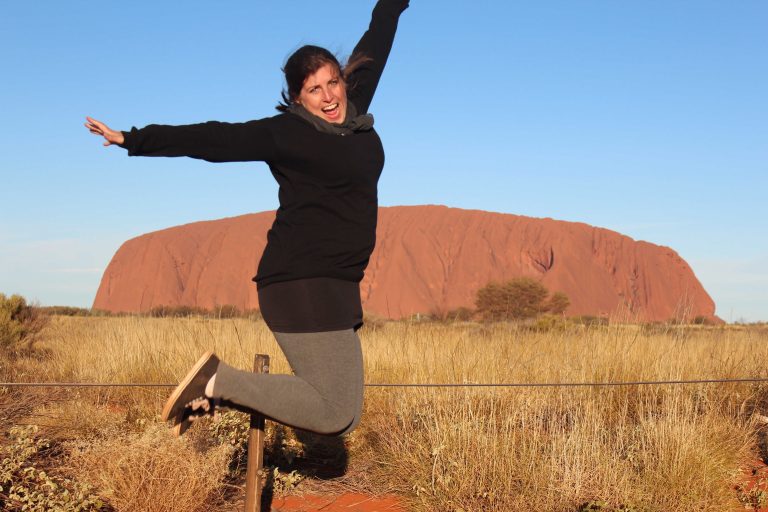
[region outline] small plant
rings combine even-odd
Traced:
[[[452,310],[435,310],[431,312],[429,316],[433,319],[438,321],[447,323],[452,322],[460,322],[471,321],[475,314],[475,310],[465,307],[460,307]]]
[[[696,325],[700,325],[709,326],[715,325],[715,323],[712,319],[712,318],[702,315],[696,315],[692,320],[692,324]]]
[[[36,467],[36,457],[50,446],[47,440],[35,437],[38,430],[36,426],[12,427],[9,432],[10,443],[0,449],[0,509],[7,511],[55,510],[65,512],[82,512],[104,510],[104,504],[100,498],[91,492],[91,487],[65,478],[53,476]]]
[[[300,482],[306,478],[295,470],[288,473],[282,472],[276,467],[272,471],[271,477],[272,487],[274,494],[279,495],[284,495],[288,494],[297,487]]]
[[[241,310],[236,306],[228,304],[226,305],[218,305],[210,309],[196,306],[180,305],[161,305],[153,307],[142,315],[158,318],[171,318],[200,317],[220,319],[246,318],[252,320],[258,320],[262,318],[259,309],[251,309]]]
[[[175,317],[204,316],[209,312],[206,310],[200,307],[180,305],[174,306],[166,306],[162,305],[160,306],[156,306],[150,309],[147,316],[158,318]]]
[[[582,325],[586,327],[596,327],[607,326],[611,323],[607,317],[603,317],[588,315],[580,315],[582,316],[572,317],[571,320],[576,323]]]
[[[740,502],[745,508],[756,511],[763,510],[768,503],[768,492],[765,490],[768,483],[764,473],[757,470],[757,468],[753,468],[751,474],[751,482],[737,484],[735,487],[737,497]]]
[[[233,476],[242,471],[246,463],[248,438],[249,438],[250,423],[249,416],[241,412],[229,410],[221,413],[214,419],[208,423],[208,429],[217,443],[232,446],[233,451],[229,468],[230,476]]]
[[[232,446],[236,451],[243,450],[247,444],[250,426],[248,415],[237,411],[228,410],[218,415],[219,416],[210,423],[209,429],[215,440],[220,444],[227,444]]]
[[[27,303],[24,297],[17,295],[6,296],[0,292],[0,349],[15,351],[22,349],[30,350],[48,321],[48,317],[41,313],[40,309]]]
[[[546,314],[537,318],[534,323],[529,326],[529,329],[534,331],[541,332],[563,331],[571,325],[568,320],[562,317]]]
[[[549,299],[545,307],[546,311],[551,314],[556,315],[562,315],[570,305],[570,301],[566,294],[562,292],[555,292]]]
[[[460,307],[450,311],[446,315],[447,319],[454,321],[468,321],[472,319],[475,313],[473,309],[465,307]]]
[[[52,316],[56,315],[61,316],[75,316],[80,317],[91,316],[93,312],[89,309],[71,306],[48,306],[46,307],[40,307],[39,310],[48,315]]]

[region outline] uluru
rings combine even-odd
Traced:
[[[687,263],[671,248],[634,240],[620,233],[581,223],[430,205],[385,207],[379,209],[377,244],[360,287],[364,311],[395,320],[417,314],[443,313],[462,307],[473,307],[477,290],[492,281],[501,281],[523,276],[535,278],[550,290],[563,292],[571,299],[567,315],[610,316],[620,314],[637,321],[663,321],[675,318],[715,318],[715,305]],[[217,220],[196,222],[141,235],[125,242],[115,254],[102,277],[93,308],[116,312],[144,312],[158,306],[189,306],[210,309],[220,305],[232,305],[242,310],[259,309],[253,277],[266,242],[266,235],[274,219],[273,210]]]

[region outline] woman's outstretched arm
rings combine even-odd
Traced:
[[[372,100],[392,47],[400,15],[409,5],[409,0],[378,0],[373,10],[372,17],[369,27],[356,46],[352,54],[351,60],[361,55],[369,59],[352,72],[348,80],[351,87],[350,98],[354,103],[360,113],[366,113]]]
[[[118,131],[110,128],[103,122],[87,117],[86,127],[91,133],[104,137],[104,146],[118,145],[128,150],[129,156],[155,156],[176,157],[183,156],[215,162],[262,161],[273,159],[276,151],[269,118],[241,123],[225,123],[213,121],[198,124],[174,126],[152,124],[141,129],[133,128],[129,131]]]

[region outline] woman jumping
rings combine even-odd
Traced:
[[[363,397],[363,362],[360,341],[355,331],[363,324],[359,284],[374,247],[378,205],[376,186],[384,164],[384,151],[368,110],[392,46],[400,14],[408,7],[409,0],[379,0],[374,8],[371,23],[344,67],[328,50],[315,46],[303,46],[289,57],[283,69],[287,86],[277,116],[241,123],[210,122],[181,126],[151,125],[126,132],[113,130],[103,123],[89,117],[85,126],[94,134],[105,137],[104,146],[117,145],[128,150],[130,156],[192,157],[213,162],[265,161],[279,185],[279,205],[255,278],[261,312],[289,363],[294,375],[256,374],[236,369],[219,360],[212,352],[205,353],[170,396],[162,412],[162,420],[172,420],[179,435],[187,428],[191,419],[222,404],[259,413],[277,422],[321,434],[339,435],[352,431],[360,421]]]

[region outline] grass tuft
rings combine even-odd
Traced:
[[[101,493],[116,510],[139,510],[144,512],[207,511],[223,502],[222,482],[231,454],[231,448],[223,444],[200,453],[184,440],[173,437],[168,429],[161,425],[152,425],[143,432],[106,439],[84,446],[80,444],[71,445],[71,471],[75,473],[79,481],[87,482],[99,489]]]

